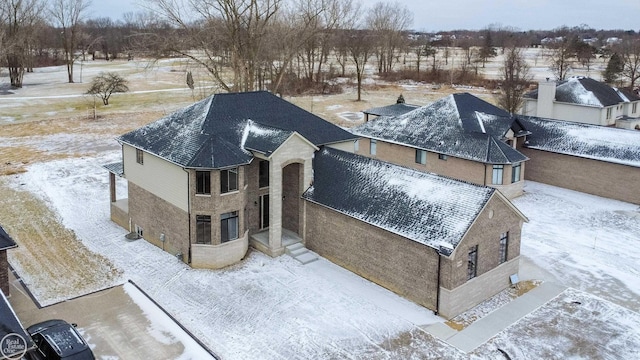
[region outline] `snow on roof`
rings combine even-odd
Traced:
[[[591,78],[580,76],[576,76],[557,83],[555,101],[587,106],[606,107],[616,105],[621,103],[640,100],[640,98],[631,92],[615,88],[603,82],[597,81]],[[526,98],[538,99],[538,90],[535,90],[525,95]]]
[[[422,172],[334,149],[324,148],[314,157],[314,184],[302,195],[306,199],[325,206],[372,225],[436,249],[448,255],[460,242],[468,229],[495,191],[495,189],[463,182],[429,173]]]
[[[285,141],[290,137],[293,131],[282,130],[267,126],[261,125],[249,120],[243,133],[241,144],[241,148],[250,151],[256,151],[263,154],[269,155],[279,147]]]
[[[532,132],[525,146],[530,148],[620,164],[636,167],[640,167],[640,132],[636,131],[570,122],[530,117],[520,118]]]
[[[192,168],[222,168],[241,165],[249,162],[253,156],[244,148],[248,141],[259,151],[269,151],[287,133],[295,131],[315,145],[319,145],[355,139],[354,135],[266,91],[220,94],[212,96],[150,124],[121,136],[119,141],[149,152],[182,166]],[[251,131],[246,132],[248,120],[252,120]],[[267,128],[271,129],[273,137],[265,136]]]
[[[457,157],[485,163],[506,164],[524,161],[528,158],[516,150],[509,150],[502,146],[496,146],[505,150],[499,154],[491,150],[492,144],[498,143],[508,130],[512,128],[515,121],[508,113],[472,95],[464,93],[450,95],[439,100],[430,105],[418,108],[397,117],[381,117],[352,129],[353,134],[422,149]]]

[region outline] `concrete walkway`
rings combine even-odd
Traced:
[[[455,347],[467,353],[472,351],[493,337],[498,333],[538,308],[564,291],[567,288],[554,282],[547,281],[484,317],[476,321],[461,331],[457,331],[442,323],[433,324],[425,328],[426,331]]]

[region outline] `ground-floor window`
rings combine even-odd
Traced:
[[[370,154],[372,155],[376,155],[377,153],[377,140],[373,139],[371,139],[370,142]]]
[[[239,231],[238,228],[238,210],[233,212],[225,213],[221,215],[221,243],[237,239]]]
[[[427,158],[427,152],[424,150],[420,149],[416,149],[415,158],[415,162],[418,164],[426,164]]]
[[[196,215],[196,243],[201,244],[211,244],[211,216],[207,215]]]
[[[478,245],[475,245],[469,249],[468,256],[468,280],[475,278],[477,274],[477,269],[478,249]]]
[[[507,231],[506,233],[502,233],[500,239],[500,254],[499,263],[503,263],[507,261],[508,251],[508,240],[509,234]]]

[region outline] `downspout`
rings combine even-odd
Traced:
[[[438,258],[437,273],[437,278],[436,299],[436,304],[435,308],[434,315],[439,315],[440,295],[441,271],[441,256],[440,252],[436,249],[434,249]]]
[[[187,188],[188,210],[188,251],[187,258],[188,256],[187,263],[191,265],[191,257],[192,259],[191,252],[191,209],[190,188],[190,174],[188,170],[184,168],[183,169],[187,174]]]

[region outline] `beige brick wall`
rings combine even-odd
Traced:
[[[195,244],[197,240],[196,231],[197,222],[196,219],[198,215],[207,215],[211,216],[211,244],[214,245],[220,244],[221,228],[220,214],[236,211],[238,212],[239,236],[245,232],[246,228],[246,223],[245,219],[247,206],[247,202],[248,186],[245,186],[246,167],[242,166],[238,168],[238,190],[232,192],[220,194],[220,171],[216,170],[212,171],[210,176],[211,182],[211,195],[196,195],[196,170],[189,170],[189,187],[191,203],[191,243]]]
[[[450,258],[442,262],[442,270],[441,286],[450,290],[454,289],[466,283],[467,279],[468,251],[472,247],[478,244],[478,256],[477,277],[485,274],[499,265],[499,245],[500,235],[505,232],[509,232],[509,239],[507,253],[507,261],[511,260],[520,256],[520,248],[522,224],[522,220],[498,195],[493,195],[483,210],[478,216],[459,245]]]
[[[7,258],[7,250],[0,250],[0,289],[4,294],[5,296],[9,297],[9,279],[8,274],[9,270],[9,266]]]
[[[435,309],[436,297],[438,256],[434,249],[370,225],[316,204],[305,201],[306,217],[305,243],[307,247],[333,262],[396,293],[430,309]]]
[[[482,163],[464,159],[449,156],[446,160],[439,159],[439,154],[427,151],[427,159],[426,164],[420,164],[415,162],[415,155],[416,149],[407,146],[390,143],[378,140],[377,143],[377,151],[375,156],[370,154],[370,139],[361,137],[359,150],[357,154],[373,158],[422,171],[430,172],[480,185],[485,185],[496,187],[506,196],[511,199],[521,195],[524,182],[524,177],[521,175],[521,181],[511,184],[512,169],[511,165],[505,165],[503,173],[503,184],[494,186],[492,183],[492,175],[493,168],[491,164],[487,165]],[[525,172],[525,163],[522,163],[521,174]]]
[[[132,231],[136,224],[143,228],[144,233],[143,235],[144,239],[172,254],[182,253],[184,262],[188,262],[189,242],[189,222],[188,213],[138,186],[130,181],[128,187],[129,209],[129,215],[132,221]],[[165,233],[165,242],[160,241],[160,234]]]
[[[561,187],[600,196],[633,203],[640,204],[640,192],[638,186],[640,182],[640,168],[571,156],[527,148],[523,148],[519,150],[530,158],[525,175],[525,179]]]
[[[191,266],[197,268],[218,269],[237,263],[246,255],[248,248],[248,232],[245,232],[240,238],[218,245],[214,245],[192,244],[192,261]]]

